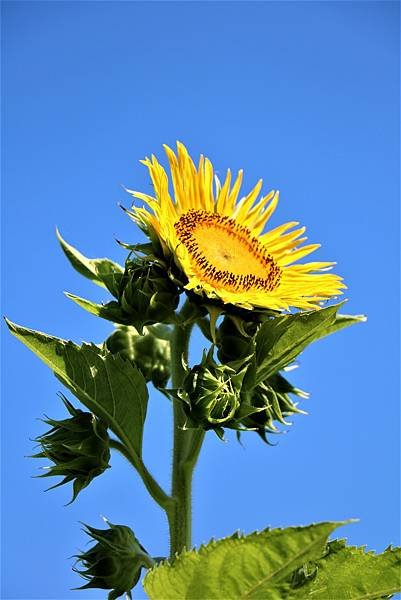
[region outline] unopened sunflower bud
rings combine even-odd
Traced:
[[[45,419],[45,423],[51,426],[50,430],[34,440],[41,446],[41,451],[32,457],[37,458],[46,458],[55,463],[48,468],[46,473],[38,477],[61,476],[64,480],[48,489],[54,489],[73,480],[73,496],[71,502],[73,502],[81,490],[89,485],[93,478],[101,474],[109,467],[110,454],[109,443],[109,438],[106,425],[92,414],[75,408],[66,398],[61,397],[71,417],[63,420]]]
[[[168,340],[161,338],[157,335],[159,331],[164,332],[163,326],[157,326],[150,328],[144,327],[143,331],[144,335],[140,335],[134,327],[126,326],[120,326],[106,339],[106,346],[110,352],[114,354],[118,353],[124,358],[129,360],[137,366],[144,376],[147,382],[151,381],[157,387],[165,387],[170,376],[171,370],[171,359],[170,344]]]
[[[255,341],[254,337],[257,330],[258,324],[253,322],[246,322],[236,318],[237,324],[231,317],[226,316],[219,327],[217,333],[218,358],[224,364],[246,358],[255,354]]]
[[[286,418],[294,414],[307,414],[298,408],[296,403],[293,402],[289,394],[292,394],[302,398],[307,398],[308,394],[292,386],[280,373],[277,373],[265,381],[260,383],[253,389],[252,396],[252,405],[258,410],[244,418],[241,422],[245,429],[255,430],[266,443],[268,441],[265,433],[277,433],[278,429],[274,422],[284,425],[290,425]]]
[[[131,591],[138,581],[142,568],[151,568],[155,563],[137,539],[129,527],[121,525],[114,525],[107,521],[108,529],[98,529],[85,525],[85,531],[96,543],[88,550],[78,555],[77,560],[82,563],[83,570],[75,568],[73,569],[87,580],[86,584],[77,589],[97,588],[111,590],[108,596],[108,600],[114,600],[125,594],[131,600]]]
[[[178,305],[179,297],[178,289],[162,268],[154,264],[147,264],[142,261],[127,261],[126,268],[120,292],[119,301],[121,308],[139,332],[142,333],[143,326],[163,322],[167,322],[171,320]]]
[[[187,375],[183,383],[183,387],[179,394],[184,403],[184,409],[187,415],[190,425],[208,430],[213,428],[221,436],[223,427],[230,427],[234,423],[241,404],[241,388],[245,370],[238,373],[227,365],[218,365],[210,355],[203,357],[202,363],[192,368]]]

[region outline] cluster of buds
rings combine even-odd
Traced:
[[[83,569],[73,569],[88,581],[78,589],[97,588],[111,590],[108,596],[108,600],[114,600],[125,594],[127,598],[131,599],[131,590],[139,580],[142,568],[150,568],[156,563],[139,542],[130,528],[122,525],[115,525],[107,521],[108,529],[98,529],[85,525],[85,531],[96,543],[88,550],[76,556],[77,560],[82,563]]]
[[[62,397],[63,402],[72,418],[61,420],[47,419],[43,421],[52,428],[35,440],[41,447],[41,451],[32,457],[37,458],[47,458],[54,464],[48,468],[46,473],[38,477],[61,476],[63,480],[49,489],[53,489],[73,480],[73,496],[71,502],[73,502],[81,490],[89,485],[92,480],[101,474],[109,467],[110,453],[108,432],[106,424],[92,414],[75,408],[66,398]]]
[[[170,344],[168,340],[163,338],[168,337],[167,328],[160,325],[155,326],[143,328],[143,335],[140,335],[134,327],[128,326],[119,326],[107,339],[105,343],[108,350],[114,354],[118,353],[125,359],[130,361],[137,366],[144,376],[147,382],[151,382],[157,387],[165,388],[171,373],[171,357]]]
[[[174,318],[174,314],[179,302],[179,291],[177,287],[169,277],[165,269],[154,263],[150,263],[143,260],[127,260],[124,274],[121,281],[118,300],[120,308],[124,317],[124,323],[131,323],[141,334],[144,326],[162,322],[169,322]]]
[[[255,354],[255,338],[259,325],[258,321],[246,321],[236,316],[226,316],[217,330],[217,356],[222,364],[217,364],[210,354],[204,356],[202,362],[191,369],[185,378],[182,389],[178,393],[184,404],[188,427],[200,427],[204,429],[214,429],[219,436],[223,437],[223,428],[255,431],[267,442],[266,433],[278,433],[275,421],[287,426],[286,417],[296,413],[304,414],[292,400],[290,394],[305,398],[309,395],[292,386],[279,372],[254,386],[250,375],[252,359]]]

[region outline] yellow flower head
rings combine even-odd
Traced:
[[[185,288],[199,294],[250,309],[254,307],[277,310],[287,310],[291,307],[306,309],[318,309],[321,302],[338,295],[345,287],[340,276],[325,272],[335,263],[329,262],[293,263],[317,249],[319,244],[300,245],[308,238],[302,237],[306,228],[297,228],[298,222],[288,222],[263,234],[264,228],[277,206],[279,195],[275,190],[258,199],[262,184],[262,180],[245,196],[237,202],[242,182],[241,170],[232,184],[230,169],[223,183],[214,175],[212,163],[201,155],[197,168],[182,143],[177,143],[177,154],[165,146],[171,172],[172,191],[170,195],[168,175],[154,155],[140,162],[148,167],[154,190],[154,197],[134,190],[127,190],[136,198],[145,202],[146,207],[133,207],[130,215],[148,234],[157,236],[166,258],[174,261],[187,280]]]

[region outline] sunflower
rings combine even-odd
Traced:
[[[293,220],[263,233],[265,227],[277,206],[279,193],[273,190],[258,199],[262,186],[262,180],[245,196],[238,200],[243,174],[241,169],[233,182],[229,169],[223,183],[215,176],[211,162],[201,154],[197,168],[183,144],[178,142],[176,155],[169,146],[164,146],[170,166],[173,194],[169,190],[169,177],[154,155],[141,161],[148,168],[153,185],[154,196],[131,190],[126,190],[147,205],[141,207],[133,206],[130,216],[150,237],[159,241],[164,257],[173,261],[185,276],[185,288],[198,294],[249,309],[258,308],[282,311],[293,307],[303,309],[318,309],[324,301],[340,294],[345,287],[340,276],[325,272],[336,263],[330,262],[311,262],[304,264],[293,264],[321,246],[317,244],[303,245],[305,228]]]

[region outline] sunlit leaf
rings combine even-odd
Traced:
[[[107,288],[114,297],[118,297],[118,292],[119,286],[124,270],[119,264],[106,258],[94,259],[90,259],[86,257],[75,248],[64,240],[58,230],[56,230],[57,237],[64,253],[73,267],[82,275],[91,280],[99,286]]]
[[[256,383],[260,383],[292,362],[311,343],[338,330],[364,320],[362,316],[347,316],[336,315],[343,302],[317,311],[303,312],[269,319],[262,324],[256,336]]]
[[[165,562],[148,572],[144,580],[144,587],[151,600],[239,600],[243,599],[282,600],[284,591],[290,589],[290,578],[294,570],[306,562],[318,558],[322,554],[328,537],[336,528],[344,523],[332,523],[328,522],[301,527],[267,530],[246,536],[235,535],[218,541],[213,541],[199,549],[183,553],[171,562]]]

